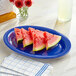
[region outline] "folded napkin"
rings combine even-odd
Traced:
[[[3,63],[1,64],[0,71],[0,76],[50,76],[50,74],[52,70],[52,66],[51,65],[46,63],[47,64],[40,62],[39,62],[29,58],[16,53],[14,53],[4,59]]]

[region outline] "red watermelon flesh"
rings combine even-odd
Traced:
[[[36,31],[33,33],[33,51],[39,51],[45,48],[45,39],[43,34],[44,32],[38,30],[34,30]]]
[[[29,29],[30,34],[33,40],[33,35],[36,34],[40,36],[44,37],[43,33],[45,32],[32,28],[29,27],[28,29]]]
[[[29,31],[33,40],[33,51],[39,51],[45,48],[45,39],[43,33],[44,35],[44,32],[39,30],[37,30],[33,28],[29,28]]]
[[[32,39],[33,41],[33,34],[36,30],[33,28],[29,27],[28,29]]]
[[[21,29],[17,28],[14,29],[15,32],[17,43],[21,42],[23,39],[21,31]]]
[[[28,31],[23,28],[21,29],[23,40],[23,47],[25,47],[32,44],[33,42],[33,41],[30,35],[29,31]]]
[[[44,32],[44,34],[46,41],[46,50],[47,50],[52,47],[56,45],[61,39],[61,36],[50,34],[52,33]]]

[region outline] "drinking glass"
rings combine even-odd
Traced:
[[[62,22],[66,22],[71,20],[72,16],[72,4],[73,0],[58,0],[58,21]]]

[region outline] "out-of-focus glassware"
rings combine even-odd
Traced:
[[[71,20],[72,16],[72,4],[73,0],[58,0],[58,20],[61,22],[66,22]]]

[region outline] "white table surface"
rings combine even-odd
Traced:
[[[46,60],[40,59],[33,59],[36,60],[46,63],[47,62],[51,64],[54,68],[53,69],[52,75],[49,76],[76,76],[76,39],[75,41],[76,37],[76,0],[73,1],[73,5],[72,20],[69,22],[61,24],[56,24],[56,18],[57,18],[56,9],[56,5],[54,8],[52,5],[52,1],[55,5],[56,4],[56,0],[47,0],[47,6],[46,4],[46,0],[45,1],[43,0],[34,0],[33,2],[33,6],[28,10],[29,12],[29,16],[27,20],[23,22],[19,23],[18,23],[17,19],[10,20],[6,22],[0,24],[0,63],[2,63],[3,59],[7,56],[11,54],[13,51],[8,48],[7,47],[4,43],[3,40],[3,36],[6,31],[11,28],[16,26],[28,24],[29,26],[29,24],[34,25],[38,25],[46,27],[53,28],[58,31],[62,33],[68,37],[71,41],[72,45],[70,52],[66,55],[60,58],[54,59],[44,59]],[[50,10],[48,9],[52,9],[52,11]],[[56,25],[55,27],[55,23]],[[42,2],[43,1],[45,2]]]

